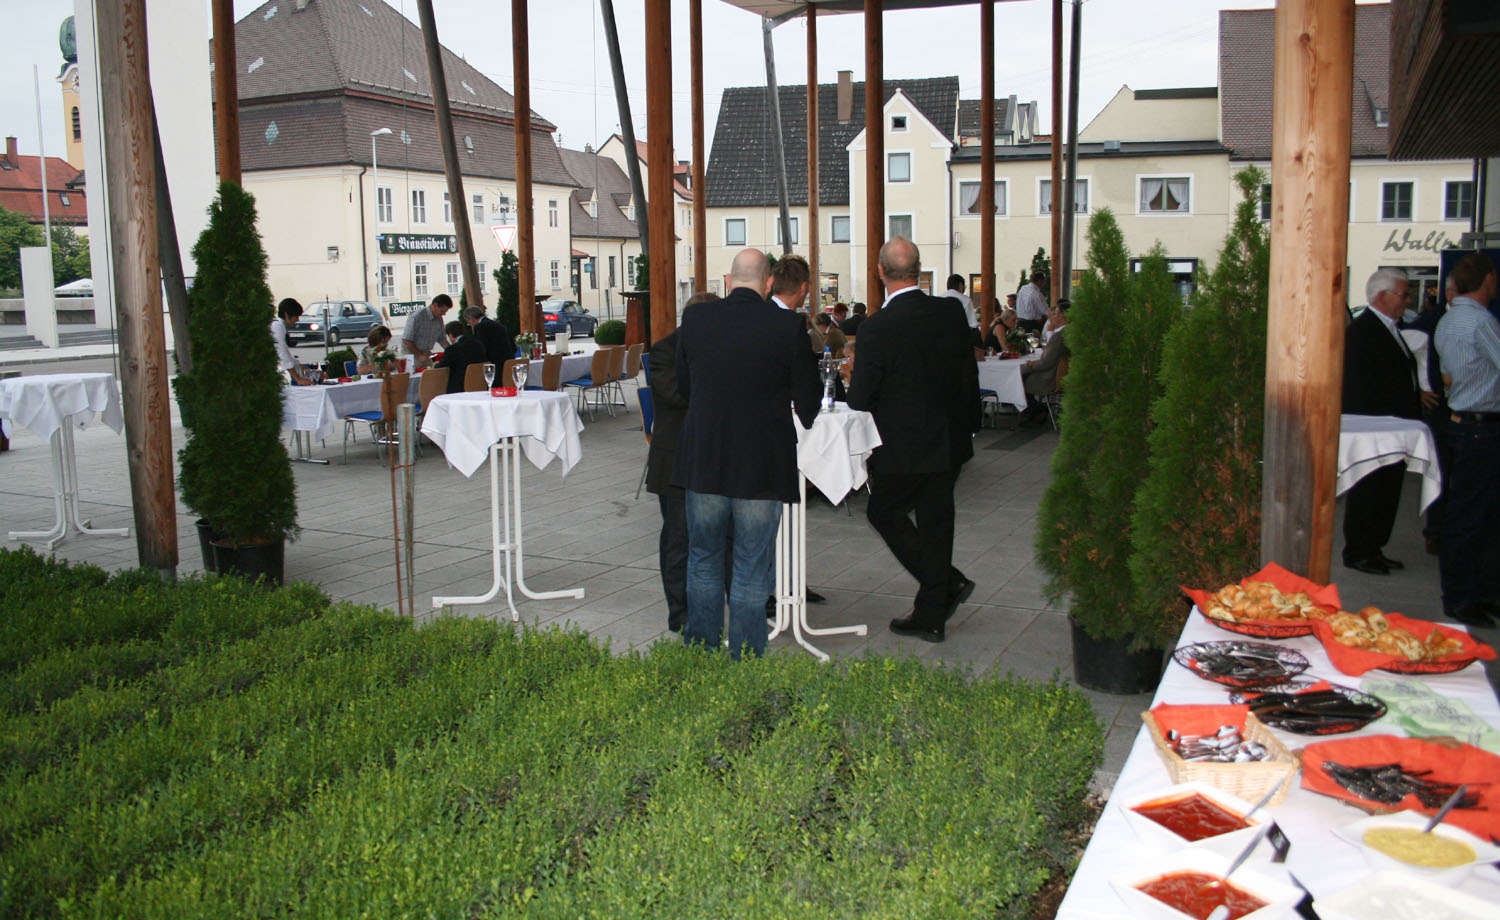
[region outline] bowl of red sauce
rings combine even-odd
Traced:
[[[1232,857],[1197,849],[1184,849],[1139,865],[1112,878],[1111,885],[1125,903],[1130,915],[1141,920],[1205,920],[1220,904],[1229,906],[1229,920],[1270,920],[1291,915],[1304,893],[1296,886],[1280,880],[1260,868],[1269,865],[1255,854],[1226,881],[1223,875]],[[1271,849],[1263,843],[1262,853],[1268,855]]]
[[[1247,818],[1253,806],[1239,797],[1202,782],[1196,781],[1170,786],[1122,800],[1123,812],[1127,822],[1142,841],[1160,851],[1166,852],[1183,848],[1200,849],[1229,856],[1235,855],[1262,824],[1272,819],[1265,809]]]

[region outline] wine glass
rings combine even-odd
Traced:
[[[512,368],[512,377],[515,388],[519,391],[524,390],[529,373],[529,363],[525,361],[517,361]]]
[[[487,388],[493,388],[493,383],[496,373],[496,368],[494,363],[485,363],[483,366],[483,375],[486,382]]]

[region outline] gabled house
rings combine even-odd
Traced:
[[[17,138],[7,136],[4,154],[0,159],[0,206],[24,215],[32,224],[43,224],[42,169],[43,157],[21,155],[18,150]],[[74,227],[83,235],[87,235],[87,206],[83,182],[84,174],[63,159],[49,156],[45,160],[48,213],[52,223]]]
[[[673,163],[673,213],[676,251],[675,256],[677,283],[677,305],[679,313],[693,293],[693,266],[694,262],[693,239],[693,213],[694,191],[691,187],[691,164],[685,160]],[[628,176],[629,156],[624,139],[615,133],[599,147],[599,155],[615,162],[623,174],[627,176],[625,191],[630,192]],[[650,183],[646,141],[637,139],[635,145],[644,194],[649,202]],[[718,290],[711,281],[709,290]],[[633,289],[633,284],[627,283],[626,290]],[[714,276],[710,264],[710,279]],[[633,271],[628,277],[634,279]]]
[[[570,260],[549,260],[544,272],[547,283],[538,290],[556,297],[575,299],[603,319],[624,318],[622,292],[634,290],[635,266],[641,254],[638,223],[629,178],[617,161],[586,148],[582,152],[563,148],[559,152],[577,187],[569,196]]]

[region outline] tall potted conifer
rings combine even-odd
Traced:
[[[1138,491],[1132,527],[1134,547],[1129,564],[1136,591],[1138,633],[1164,648],[1178,637],[1191,605],[1178,590],[1181,585],[1211,589],[1237,580],[1259,567],[1261,477],[1270,236],[1259,216],[1258,197],[1265,173],[1251,167],[1235,176],[1243,198],[1217,264],[1195,297],[1193,308],[1167,335],[1162,366],[1163,391],[1153,408],[1148,472]]]
[[[209,223],[192,251],[199,270],[192,289],[189,334],[194,359],[190,373],[178,376],[177,390],[188,439],[179,453],[182,501],[199,516],[212,537],[212,559],[205,557],[205,568],[282,580],[285,538],[296,533],[295,485],[285,445],[280,440],[282,417],[282,382],[268,328],[275,314],[266,276],[266,256],[255,226],[256,215],[253,197],[234,182],[223,182],[209,212]]]
[[[1161,651],[1135,630],[1129,614],[1136,608],[1128,564],[1135,491],[1146,470],[1149,408],[1155,397],[1163,337],[1183,308],[1159,244],[1143,261],[1139,272],[1131,273],[1122,233],[1111,211],[1103,209],[1092,219],[1088,232],[1090,269],[1079,282],[1065,333],[1071,356],[1065,385],[1062,433],[1052,461],[1052,478],[1040,504],[1036,536],[1038,562],[1051,578],[1045,588],[1051,598],[1068,597],[1076,678],[1083,686],[1109,692],[1134,693],[1153,687],[1161,670]]]

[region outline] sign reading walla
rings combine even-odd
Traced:
[[[436,234],[382,234],[378,236],[380,252],[389,254],[457,253],[456,236]]]

